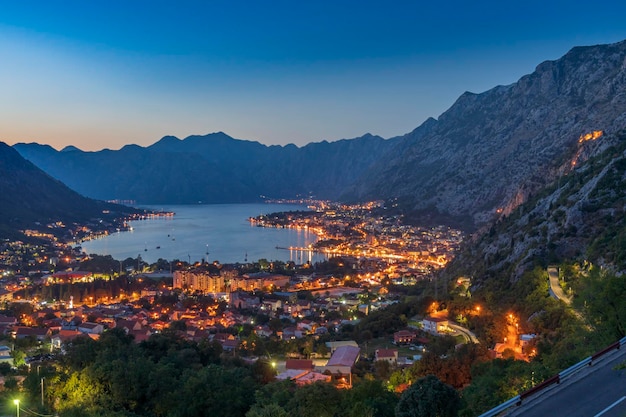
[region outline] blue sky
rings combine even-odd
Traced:
[[[268,144],[304,143],[357,137],[367,132],[389,138],[411,131],[429,117],[439,117],[463,91],[481,92],[499,84],[511,84],[544,60],[557,59],[574,46],[616,42],[626,38],[626,1],[573,2],[529,1],[460,1],[436,2],[408,1],[189,1],[58,1],[0,2],[0,140],[12,144],[18,142],[41,142],[59,149],[71,144],[85,150],[117,149],[129,142],[147,146],[165,135],[185,136],[223,131],[237,138],[253,140]]]

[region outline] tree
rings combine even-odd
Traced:
[[[341,392],[329,383],[316,382],[316,383],[308,385],[298,388],[285,408],[291,415],[295,415],[303,417],[331,417],[336,415],[340,412],[341,398],[342,400]]]
[[[453,417],[457,416],[460,406],[460,397],[456,390],[433,376],[430,375],[417,381],[408,388],[402,395],[396,407],[395,417]]]
[[[263,406],[254,406],[246,413],[246,417],[288,417],[289,415],[282,407],[276,404],[270,404]]]
[[[343,408],[346,412],[346,416],[365,417],[369,416],[384,417],[393,417],[395,408],[398,402],[398,396],[387,389],[380,380],[366,380],[356,383],[352,389],[345,391],[343,402]]]

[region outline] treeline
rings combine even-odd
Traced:
[[[23,390],[19,392],[17,384],[12,384],[0,394],[5,414],[14,413],[15,407],[11,399],[19,399],[21,408],[40,414],[55,413],[62,417],[92,417],[99,416],[128,417],[147,416],[190,417],[209,416],[216,417],[309,416],[388,417],[413,415],[411,410],[430,408],[451,417],[457,414],[460,401],[456,390],[434,378],[419,379],[401,395],[390,390],[382,381],[369,378],[358,379],[351,390],[340,390],[328,383],[319,383],[298,387],[292,381],[274,381],[274,367],[267,361],[259,360],[251,364],[224,353],[218,343],[205,341],[198,343],[186,341],[173,330],[154,335],[147,341],[137,344],[121,330],[114,329],[105,332],[97,342],[84,336],[74,340],[53,366],[41,366],[29,373],[23,383]],[[44,396],[40,399],[42,378],[45,385]]]

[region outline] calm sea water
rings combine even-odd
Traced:
[[[306,210],[303,206],[280,204],[222,204],[211,205],[142,206],[142,208],[176,212],[175,216],[131,222],[133,231],[115,233],[106,237],[81,243],[83,250],[89,254],[110,255],[119,260],[140,256],[145,262],[152,263],[161,258],[168,260],[197,261],[204,259],[211,261],[217,260],[222,263],[244,262],[246,259],[251,262],[259,259],[293,261],[304,264],[309,258],[309,254],[289,251],[276,247],[304,247],[316,241],[316,236],[308,231],[291,229],[262,228],[251,225],[247,219],[258,215],[281,211]],[[312,262],[320,260],[321,255],[312,255]]]

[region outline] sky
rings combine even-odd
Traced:
[[[408,133],[430,117],[438,117],[465,91],[480,93],[498,85],[511,84],[546,60],[556,60],[574,46],[616,42],[626,39],[626,1],[571,2],[542,0],[508,1],[409,1],[273,0],[269,2],[241,0],[204,0],[10,1],[0,0],[0,140],[8,143],[35,142],[61,149],[70,144],[84,150],[118,149],[127,144],[150,145],[167,134],[179,137],[222,131],[234,137],[274,145],[297,144],[353,138],[369,133],[388,138]]]

